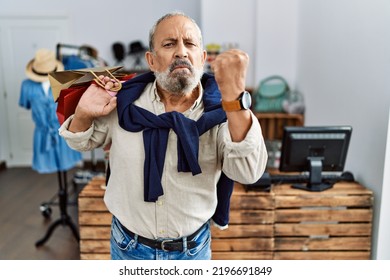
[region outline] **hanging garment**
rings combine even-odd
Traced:
[[[75,55],[69,55],[67,56],[63,56],[62,58],[62,62],[64,66],[65,70],[72,70],[77,69],[90,68],[97,67],[97,65],[93,63],[93,62],[91,59],[83,58],[79,56]]]
[[[22,82],[20,99],[19,100],[19,106],[31,110],[32,114],[32,118],[35,124],[33,140],[33,152],[32,169],[40,173],[53,173],[59,171],[65,171],[72,168],[83,158],[80,152],[73,150],[69,147],[61,136],[59,136],[58,130],[60,126],[56,114],[56,108],[57,104],[54,101],[51,92],[49,88],[49,94],[46,95],[41,83],[27,79]]]

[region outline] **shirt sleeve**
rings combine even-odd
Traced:
[[[30,95],[30,91],[28,87],[29,84],[25,81],[22,82],[20,95],[19,100],[19,106],[24,108],[27,109],[31,109]]]
[[[90,127],[86,131],[82,132],[77,132],[75,133],[68,130],[70,123],[75,115],[72,115],[63,123],[59,129],[59,134],[64,138],[67,143],[72,149],[77,150],[83,152],[92,150],[100,147],[105,146],[110,143],[109,132],[108,126],[106,118],[95,119]]]
[[[220,150],[223,151],[223,163],[222,170],[229,178],[243,184],[251,184],[256,182],[262,175],[266,167],[268,156],[260,124],[255,115],[251,112],[252,120],[252,124],[244,140],[240,142],[233,142],[231,138],[227,123],[221,127],[218,137]]]

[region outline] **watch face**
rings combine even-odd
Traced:
[[[243,109],[250,109],[252,100],[250,93],[246,91],[244,91],[242,95],[242,96],[241,100]]]

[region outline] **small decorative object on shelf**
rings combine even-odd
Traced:
[[[211,65],[210,65],[212,61],[214,61],[217,56],[221,51],[221,45],[212,43],[206,45],[207,56],[207,60],[205,66],[205,72],[208,73],[212,73]]]

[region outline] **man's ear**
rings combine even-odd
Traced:
[[[207,51],[205,50],[203,50],[203,66],[205,64],[207,57]]]
[[[148,51],[145,54],[145,58],[148,64],[151,71],[154,71],[154,54],[152,52]]]

